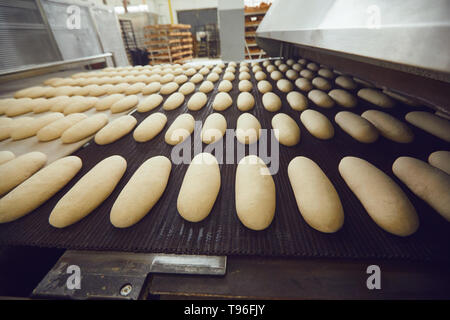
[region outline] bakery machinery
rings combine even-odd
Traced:
[[[11,151],[17,156],[34,151],[45,153],[48,164],[42,171],[68,156],[77,156],[82,164],[70,179],[42,202],[35,201],[31,211],[13,214],[18,205],[5,212],[5,199],[15,196],[27,203],[31,200],[14,189],[0,199],[0,243],[3,247],[3,262],[11,256],[12,265],[49,265],[35,278],[30,298],[94,299],[98,298],[145,299],[191,297],[204,298],[309,299],[384,299],[407,298],[429,299],[450,297],[450,225],[448,221],[448,190],[441,191],[449,180],[444,164],[439,170],[431,166],[430,154],[449,151],[450,78],[449,5],[447,1],[436,1],[432,7],[419,1],[284,1],[274,1],[255,33],[258,45],[273,58],[249,61],[204,61],[182,65],[162,65],[107,68],[100,70],[50,74],[25,81],[34,90],[1,92],[6,100],[15,94],[15,99],[53,99],[55,92],[84,97],[66,106],[51,103],[45,112],[84,113],[89,118],[99,116],[106,122],[73,142],[74,130],[46,143],[39,139],[40,134],[22,139],[10,137],[0,142],[0,151]],[[314,161],[336,191],[309,193],[309,198],[299,201],[309,188],[301,190],[291,179],[300,169],[288,169],[297,157]],[[137,188],[127,197],[122,196],[143,163],[162,156],[172,161],[164,182]],[[441,178],[434,197],[410,181],[423,171],[393,170],[393,162],[402,157],[414,158]],[[361,119],[374,112],[388,115],[380,122],[368,120],[376,137],[367,142],[345,130],[337,114],[350,111]],[[188,189],[184,184],[191,165],[188,161],[201,152],[214,153],[221,177],[198,174],[201,179],[191,179]],[[318,200],[308,203],[314,207],[340,202],[339,217],[327,231],[308,218],[306,202],[313,197]],[[143,200],[154,197],[155,192],[144,193],[157,185],[162,192],[146,212],[132,223],[111,217],[119,198],[130,208],[118,212],[119,217],[131,215]],[[238,167],[243,155],[259,155],[271,173],[265,178],[254,178]],[[222,115],[227,124],[216,143],[205,143],[202,128],[213,112]],[[269,129],[278,126],[272,119],[281,113],[291,118],[299,130],[293,141]],[[252,114],[250,127],[258,123],[263,131],[257,143],[247,144],[237,130],[243,127],[242,114]],[[156,113],[165,120],[159,130],[146,140],[137,137],[136,130]],[[167,133],[181,118],[188,133],[174,143]],[[36,109],[16,115],[17,111],[2,100],[5,110],[1,118],[36,117]],[[131,129],[125,130],[120,126],[105,135],[105,130],[117,119],[130,116],[135,119]],[[430,127],[407,116],[418,112],[432,117],[435,125]],[[390,209],[395,223],[379,221],[379,208]],[[254,104],[241,104],[238,98],[245,92],[250,92]],[[202,190],[192,201],[184,202],[190,190]],[[309,113],[317,116],[326,128],[303,116]],[[190,98],[202,92],[207,100],[193,103]],[[16,278],[10,275],[4,282],[6,288],[14,285]],[[86,183],[86,176],[94,176],[98,184]],[[384,129],[388,123],[396,123],[394,132]],[[95,105],[83,107],[86,101],[94,97]],[[108,105],[103,99],[120,94]],[[341,99],[335,90],[341,90],[348,99]],[[349,157],[366,161],[349,163]],[[204,216],[204,202],[211,204]],[[351,181],[366,180],[356,187]],[[98,166],[108,159],[110,167]],[[423,178],[423,185],[430,186],[430,180]],[[332,202],[329,193],[339,195]],[[259,224],[259,216],[269,217]],[[160,173],[167,171],[167,166],[161,166]],[[77,126],[81,133],[87,126]],[[108,183],[110,191],[102,191]]]

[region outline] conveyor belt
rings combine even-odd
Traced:
[[[32,213],[14,222],[0,225],[0,245],[25,245],[76,249],[126,251],[189,254],[283,256],[316,257],[405,259],[427,261],[450,260],[450,224],[426,204],[411,193],[392,173],[391,165],[398,156],[412,156],[426,161],[429,154],[437,150],[449,150],[448,144],[414,127],[415,141],[410,144],[400,144],[381,138],[372,144],[359,143],[341,130],[334,122],[334,114],[345,109],[337,106],[331,109],[316,107],[310,100],[310,107],[323,113],[331,120],[335,128],[335,137],[328,141],[319,140],[311,136],[299,119],[299,113],[290,108],[285,98],[286,94],[279,91],[272,80],[273,90],[282,98],[283,104],[281,111],[288,114],[296,120],[302,131],[301,142],[295,147],[280,146],[280,170],[274,177],[277,190],[277,207],[274,220],[268,229],[258,232],[247,229],[240,222],[235,213],[234,186],[236,164],[220,164],[222,181],[220,193],[210,215],[203,222],[191,223],[183,220],[177,212],[176,203],[178,192],[188,164],[173,165],[169,182],[164,194],[148,215],[137,224],[127,229],[116,229],[109,223],[109,211],[121,190],[138,167],[148,158],[158,155],[170,156],[172,148],[164,142],[164,134],[168,127],[179,114],[189,112],[198,120],[204,121],[212,111],[212,101],[217,92],[217,86],[223,76],[222,72],[213,92],[208,94],[208,104],[198,112],[188,111],[186,105],[190,95],[183,106],[173,111],[165,111],[160,107],[144,114],[132,113],[139,123],[152,112],[163,112],[168,116],[168,122],[163,132],[147,143],[136,143],[131,134],[110,145],[98,146],[92,141],[88,146],[74,153],[83,159],[83,168],[67,186],[46,203]],[[338,164],[341,158],[348,155],[364,158],[388,174],[401,186],[413,203],[419,215],[421,226],[415,234],[406,238],[397,237],[382,230],[373,222],[338,173]],[[288,180],[287,166],[291,159],[301,154],[312,159],[323,169],[338,191],[345,211],[345,222],[343,228],[335,234],[323,234],[309,227],[300,215]],[[123,155],[128,161],[127,171],[111,196],[91,214],[76,224],[61,230],[51,227],[48,222],[48,216],[59,199],[74,185],[77,180],[102,159],[115,154]],[[251,112],[259,119],[263,128],[270,129],[273,113],[266,111],[261,104],[261,95],[257,90],[252,72],[253,91],[257,104]],[[238,91],[238,70],[231,94],[234,99],[233,106],[221,113],[227,118],[228,128],[235,128],[237,118],[241,113],[236,106]],[[383,110],[401,119],[412,107],[398,103],[392,110]],[[350,110],[359,114],[373,106],[359,99],[359,106]],[[426,108],[413,108],[419,111]]]

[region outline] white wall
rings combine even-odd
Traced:
[[[176,11],[181,10],[192,10],[196,9],[217,8],[218,4],[218,0],[171,0],[171,4],[173,17],[173,23],[178,23]],[[164,24],[165,23],[170,23],[170,15],[168,3],[168,0],[148,0],[148,2],[153,2],[155,8],[160,15],[160,23]]]

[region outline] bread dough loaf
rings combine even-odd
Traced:
[[[331,90],[328,94],[337,104],[343,107],[350,108],[356,107],[357,103],[357,99],[351,94],[344,90],[340,89],[333,89],[335,90]]]
[[[438,151],[431,153],[428,158],[428,160],[429,164],[445,172],[450,175],[450,152],[448,151]]]
[[[384,112],[376,110],[366,110],[361,116],[366,119],[374,125],[378,130],[382,136],[393,141],[400,143],[411,143],[414,139],[414,135],[410,128],[406,124],[390,115]]]
[[[144,87],[141,92],[143,95],[147,95],[157,93],[159,92],[161,88],[161,84],[158,82],[152,82]]]
[[[242,113],[237,120],[236,131],[236,137],[239,142],[243,144],[250,144],[255,143],[259,139],[261,131],[261,125],[256,117],[249,113]]]
[[[384,108],[391,108],[395,106],[395,104],[393,100],[389,97],[381,92],[375,89],[369,88],[364,88],[359,90],[357,94],[360,98],[365,100],[377,106]]]
[[[216,142],[222,138],[225,133],[227,128],[227,124],[226,120],[224,116],[218,113],[212,113],[207,117],[205,121],[201,132],[201,136],[202,142],[206,144],[210,144]]]
[[[322,91],[315,89],[310,91],[309,90],[308,97],[309,99],[314,102],[317,106],[325,108],[331,108],[335,106],[333,99],[326,93]]]
[[[40,152],[29,152],[18,157],[1,165],[0,166],[0,196],[8,192],[27,179],[44,166],[47,160],[47,156]]]
[[[14,101],[9,102],[9,106],[7,107],[5,111],[5,115],[9,117],[13,117],[31,112],[33,111],[33,107],[31,101],[33,100],[30,98],[20,98],[16,99],[12,100]]]
[[[192,95],[187,104],[188,109],[193,111],[197,111],[201,109],[206,105],[208,98],[206,94],[202,92],[197,92]]]
[[[118,228],[126,228],[138,223],[141,219],[145,217],[148,213],[158,201],[164,192],[168,182],[172,166],[170,160],[163,156],[156,156],[147,160],[138,168],[122,190],[113,205],[110,212],[110,220],[113,225]]]
[[[312,79],[312,84],[317,88],[324,91],[328,91],[331,90],[331,85],[328,80],[325,79],[321,77],[316,77]]]
[[[400,157],[395,160],[392,166],[393,173],[417,196],[426,202],[450,223],[450,175],[436,168],[421,160],[410,157]]]
[[[277,131],[275,131],[275,136],[280,144],[287,146],[293,146],[299,143],[300,139],[300,129],[294,119],[286,114],[282,113],[277,113],[272,119],[271,123],[273,128]]]
[[[295,81],[295,85],[301,90],[307,92],[311,91],[313,88],[313,86],[310,80],[303,78],[299,78]]]
[[[335,119],[336,123],[340,126],[340,128],[351,136],[356,140],[363,143],[372,143],[376,141],[379,137],[379,133],[375,126],[372,125],[369,121],[354,113],[346,111],[343,111],[336,114]]]
[[[216,72],[211,72],[206,78],[206,80],[213,82],[215,82],[219,80],[219,74],[215,73]]]
[[[34,99],[31,101],[32,107],[32,112],[36,114],[45,112],[50,110],[51,106],[52,106],[52,102],[50,99],[42,98],[36,98],[38,99]]]
[[[250,155],[241,159],[237,167],[235,185],[235,200],[237,216],[243,225],[249,229],[258,231],[266,229],[272,222],[275,214],[276,204],[276,193],[275,184],[271,175],[267,167],[261,159],[254,155]]]
[[[75,124],[63,132],[61,136],[61,141],[64,143],[74,143],[86,138],[94,134],[108,123],[108,117],[104,114],[96,114],[85,119]]]
[[[334,135],[334,128],[332,124],[328,119],[328,118],[319,112],[311,109],[309,109],[302,112],[300,116],[301,122],[306,128],[309,132],[311,134],[315,137],[319,139],[324,139],[322,140],[331,139]]]
[[[224,92],[219,92],[215,97],[212,105],[214,110],[219,111],[223,111],[227,109],[232,105],[233,101],[231,97],[228,93]]]
[[[335,83],[339,86],[345,89],[349,90],[353,90],[357,88],[357,84],[350,78],[346,76],[339,76],[335,79]]]
[[[293,85],[289,80],[285,79],[281,79],[277,81],[277,86],[279,90],[286,93],[292,91],[293,89]]]
[[[262,100],[263,105],[266,110],[271,112],[275,112],[281,109],[282,104],[280,99],[279,96],[272,92],[268,92],[263,95]]]
[[[177,209],[179,214],[186,220],[192,222],[200,222],[208,216],[212,209],[220,190],[221,180],[219,165],[215,157],[209,153],[200,153],[193,158],[186,172],[177,199]]]
[[[240,72],[239,76],[239,80],[250,80],[251,78],[251,76],[248,71],[242,71],[244,72]]]
[[[26,125],[34,120],[34,118],[30,117],[22,117],[14,119],[5,117],[1,117],[3,118],[0,118],[0,141],[7,139],[10,137],[12,131],[21,126]]]
[[[169,73],[167,74],[166,74],[160,78],[160,83],[162,84],[166,84],[170,82],[174,82],[173,81],[175,77],[173,74]]]
[[[204,81],[200,86],[198,90],[199,91],[204,93],[208,93],[212,91],[214,88],[214,84],[210,81]]]
[[[46,87],[38,86],[35,86],[23,89],[22,89],[14,93],[14,98],[18,99],[21,98],[36,98],[45,96],[45,95],[50,88]]]
[[[144,142],[148,141],[152,139],[162,131],[167,122],[167,117],[161,113],[157,112],[150,115],[143,120],[134,131],[133,136],[136,142]]]
[[[52,211],[49,218],[49,222],[53,227],[60,228],[64,228],[73,224],[84,218],[101,204],[113,191],[125,172],[127,165],[126,161],[122,156],[114,155],[101,161],[86,173],[58,202]]]
[[[5,196],[0,199],[0,223],[10,222],[20,218],[37,208],[49,199],[61,189],[78,173],[82,166],[82,160],[75,156],[69,156],[57,160],[39,171],[26,180]]]
[[[414,111],[407,114],[406,113],[405,120],[417,127],[445,141],[450,143],[450,121],[449,121],[429,112],[419,111]]]
[[[298,72],[294,70],[290,69],[288,70],[287,70],[285,74],[287,79],[294,81],[299,77]]]
[[[36,135],[39,141],[49,141],[60,138],[64,131],[79,122],[87,118],[86,114],[80,113],[73,113],[48,124],[39,130]]]
[[[300,71],[300,76],[301,76],[306,79],[311,80],[313,79],[315,75],[312,71],[305,69],[304,69]]]
[[[253,108],[255,104],[255,100],[252,94],[248,92],[241,92],[238,97],[237,100],[237,106],[239,110],[244,112],[253,109]]]
[[[190,81],[194,83],[195,84],[201,83],[200,82],[204,79],[203,75],[202,75],[198,73],[196,74],[195,75],[191,77]]]
[[[166,110],[173,110],[178,108],[179,107],[184,103],[185,97],[182,93],[178,92],[174,92],[167,98],[163,105],[163,109]]]
[[[272,91],[272,86],[269,81],[265,80],[262,80],[258,82],[257,87],[260,93],[264,94],[265,93]]]
[[[16,126],[11,132],[11,136],[12,140],[19,140],[27,138],[35,135],[40,129],[53,122],[64,117],[62,113],[55,112],[51,113],[39,117],[27,122],[20,126]]]
[[[265,80],[267,77],[265,72],[261,71],[257,71],[254,76],[257,81]]]
[[[187,82],[188,81],[188,77],[187,76],[182,74],[183,75],[179,75],[175,77],[173,81],[175,82],[179,85],[181,85]]]
[[[110,109],[113,104],[118,101],[124,98],[126,96],[122,94],[113,94],[108,96],[107,96],[97,101],[94,106],[95,107],[97,111],[102,111]]]
[[[362,204],[369,215],[376,224],[383,229],[388,232],[398,236],[408,236],[416,232],[419,226],[419,220],[415,209],[406,195],[398,185],[386,174],[368,162],[362,159],[354,157],[344,157],[339,164],[339,172],[346,183]]]
[[[156,93],[150,95],[142,100],[141,100],[137,106],[137,111],[140,112],[147,112],[152,110],[159,106],[162,102],[164,98],[160,95]]]
[[[162,86],[159,92],[160,94],[165,95],[169,95],[173,93],[179,89],[179,85],[175,82],[170,82],[163,85]]]
[[[233,72],[225,72],[223,78],[223,80],[233,81],[235,78],[235,76]]]
[[[334,74],[331,70],[324,68],[322,68],[318,70],[318,75],[320,75],[320,76],[325,78],[332,79],[334,78]]]
[[[50,111],[55,112],[63,112],[65,108],[69,105],[72,100],[72,98],[67,96],[59,96],[57,97],[51,98],[48,100],[52,102],[51,103]]]
[[[342,228],[344,221],[344,211],[338,193],[331,182],[326,175],[316,163],[310,159],[305,157],[300,156],[291,160],[288,167],[288,174],[290,183],[293,190],[298,208],[301,214],[309,226],[319,231],[326,233],[334,233]]]
[[[166,132],[165,137],[165,142],[170,145],[175,145],[181,143],[191,135],[194,129],[195,121],[192,115],[188,114],[181,114],[175,119]]]
[[[252,89],[252,83],[248,80],[241,80],[238,85],[239,91],[242,92],[250,92]]]
[[[223,92],[228,92],[232,90],[232,83],[228,80],[223,80],[219,83],[218,87],[218,91]]]
[[[15,154],[13,152],[9,151],[0,151],[0,165],[1,165],[15,158]]]
[[[94,139],[96,143],[100,145],[104,145],[109,144],[116,141],[130,132],[131,132],[136,125],[137,121],[132,115],[124,115],[114,120],[101,129],[97,132]]]
[[[180,92],[185,96],[190,94],[195,91],[195,84],[191,82],[187,82],[183,84],[178,90]]]
[[[306,97],[302,94],[296,91],[292,91],[287,94],[286,99],[292,109],[297,111],[301,111],[305,110],[308,106],[308,101]]]
[[[135,95],[129,95],[122,99],[121,99],[113,104],[110,109],[112,114],[113,113],[120,113],[128,110],[134,107],[138,104],[139,100],[139,98]]]
[[[72,97],[70,102],[69,103],[64,109],[64,114],[66,115],[74,113],[81,113],[86,111],[92,108],[97,103],[98,99],[99,98],[93,97],[87,97],[75,96],[77,97]]]

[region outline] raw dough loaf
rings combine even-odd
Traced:
[[[235,78],[235,76],[233,72],[225,72],[223,78],[223,80],[233,81]]]
[[[179,89],[179,85],[175,82],[170,82],[163,85],[162,86],[159,93],[163,95],[169,95],[173,93]]]
[[[15,100],[9,102],[9,106],[7,107],[5,111],[5,115],[9,117],[13,117],[31,112],[33,111],[32,100],[31,98],[20,98],[16,99],[13,99]]]
[[[339,76],[335,79],[335,83],[339,86],[345,89],[349,90],[353,90],[357,88],[357,84],[350,78],[346,76]]]
[[[181,92],[174,92],[167,98],[163,105],[163,109],[168,111],[176,109],[182,105],[184,103],[185,97]]]
[[[290,79],[288,80],[293,80],[293,81],[297,79],[299,76],[297,72],[294,70],[290,69],[288,70],[287,70],[285,74],[286,76],[286,78]]]
[[[19,140],[34,136],[42,128],[55,121],[65,117],[62,113],[55,112],[35,118],[31,121],[27,121],[27,122],[20,126],[16,126],[11,132],[11,136],[12,140]]]
[[[362,204],[369,215],[376,224],[383,229],[388,232],[398,236],[408,236],[416,232],[419,226],[419,220],[415,209],[406,195],[398,185],[386,174],[368,162],[362,159],[354,157],[344,157],[339,164],[339,172],[346,183]]]
[[[390,115],[384,112],[376,110],[366,110],[361,116],[366,119],[374,125],[378,130],[382,136],[393,141],[400,143],[411,143],[414,139],[414,135],[410,128],[406,124]]]
[[[298,209],[308,225],[317,230],[326,233],[333,233],[338,231],[343,226],[344,220],[344,211],[338,194],[332,183],[318,165],[310,159],[305,157],[299,156],[290,161],[288,168],[288,174],[291,186],[294,193]]]
[[[333,79],[334,77],[334,73],[330,70],[325,68],[321,68],[320,70],[319,68],[318,75],[320,75],[322,77],[330,79]]]
[[[94,106],[95,107],[97,111],[102,111],[110,109],[113,104],[118,101],[124,98],[126,96],[122,94],[113,94],[108,96],[107,96],[97,101]]]
[[[239,110],[244,112],[253,109],[253,108],[255,104],[255,100],[252,94],[248,92],[242,92],[238,95],[237,102],[237,106]]]
[[[236,137],[239,142],[243,144],[250,144],[255,143],[259,139],[261,131],[261,125],[256,117],[249,113],[242,113],[237,120],[236,131]]]
[[[181,75],[176,76],[173,81],[180,85],[181,85],[187,82],[188,81],[188,77],[185,75],[181,74]]]
[[[357,95],[361,98],[377,106],[384,108],[391,108],[395,106],[395,104],[393,100],[389,97],[381,92],[375,89],[367,88],[363,88],[358,91]]]
[[[240,92],[250,92],[252,89],[252,83],[248,80],[241,80],[238,85],[238,88]]]
[[[195,75],[191,77],[190,81],[194,83],[195,84],[201,83],[200,82],[204,79],[203,75],[202,75],[198,73],[196,74]]]
[[[277,81],[283,78],[283,74],[280,71],[276,70],[270,73],[270,75],[271,79],[275,81]]]
[[[272,86],[269,81],[265,80],[262,80],[258,82],[257,87],[260,93],[264,94],[265,93],[272,91]]]
[[[188,114],[181,114],[175,119],[166,132],[165,137],[165,142],[170,145],[175,145],[181,143],[191,135],[194,129],[195,121],[192,115]]]
[[[15,158],[15,154],[13,152],[9,151],[0,151],[0,165],[1,165]]]
[[[328,80],[325,79],[321,77],[314,77],[316,78],[312,79],[312,84],[317,88],[324,91],[328,91],[331,90],[331,85]]]
[[[120,113],[128,110],[134,107],[138,104],[139,100],[139,98],[135,95],[129,95],[122,99],[121,99],[113,104],[110,109],[111,113]]]
[[[186,82],[177,90],[185,96],[188,95],[195,91],[195,84],[191,82]]]
[[[144,142],[148,141],[152,139],[161,132],[167,122],[167,117],[163,114],[158,112],[150,115],[143,120],[134,131],[133,135],[134,139],[138,142]]]
[[[450,175],[450,152],[448,151],[436,151],[429,155],[428,160],[429,163],[433,166],[445,172]]]
[[[232,90],[232,83],[228,80],[223,80],[219,83],[218,87],[218,91],[223,92],[228,92]]]
[[[325,108],[332,108],[335,104],[333,100],[328,94],[322,91],[315,89],[310,91],[309,90],[308,97],[309,99],[314,102],[317,106]]]
[[[214,88],[214,84],[210,81],[205,81],[199,86],[198,91],[205,93],[207,93],[211,92]]]
[[[414,111],[407,114],[406,113],[405,120],[417,127],[445,141],[450,143],[450,121],[449,121],[429,112],[419,111]]]
[[[78,113],[74,113],[69,115],[50,123],[39,130],[36,135],[39,141],[49,141],[60,138],[64,131],[79,122],[87,118],[86,114]]]
[[[159,92],[161,88],[161,84],[158,82],[152,82],[144,87],[141,92],[143,95],[147,95]]]
[[[273,117],[271,122],[273,129],[277,130],[275,132],[275,136],[280,144],[287,146],[293,146],[299,143],[300,139],[300,129],[294,119],[286,114],[282,113],[278,113]]]
[[[300,71],[300,75],[304,78],[310,80],[312,80],[313,79],[315,75],[312,71],[305,69],[304,69]]]
[[[336,114],[335,118],[335,122],[339,125],[341,129],[351,136],[356,140],[363,143],[372,143],[376,141],[379,137],[379,133],[375,126],[373,126],[371,122],[354,113],[346,111],[343,111]]]
[[[86,138],[94,134],[108,123],[108,117],[104,114],[96,114],[85,119],[75,124],[63,132],[61,136],[61,141],[64,143],[74,143]]]
[[[50,102],[51,100],[51,104],[50,111],[57,112],[63,112],[65,108],[69,105],[72,100],[72,98],[68,96],[57,96],[59,97],[54,97],[49,99]]]
[[[264,230],[270,225],[274,218],[276,206],[276,193],[275,184],[271,175],[267,167],[261,159],[254,155],[250,155],[241,159],[237,167],[235,185],[235,200],[237,216],[244,226],[252,230]]]
[[[31,101],[32,107],[32,112],[36,114],[44,112],[49,111],[52,105],[52,101],[50,99],[42,98],[36,98],[38,99],[34,99]]]
[[[133,84],[124,91],[125,95],[132,95],[136,94],[141,93],[141,92],[146,85],[146,84],[142,82],[138,82]]]
[[[138,168],[122,190],[113,205],[110,212],[110,220],[113,225],[118,228],[127,228],[139,222],[153,207],[158,201],[164,192],[168,182],[172,166],[170,160],[163,156],[156,156],[147,160]]]
[[[240,72],[239,76],[239,80],[250,80],[251,78],[251,74],[250,76],[249,72],[245,71],[241,72]]]
[[[287,93],[293,90],[293,85],[289,80],[285,79],[281,79],[277,81],[277,86],[280,91]]]
[[[292,91],[287,94],[286,99],[292,109],[297,111],[301,111],[305,110],[308,106],[308,101],[306,97],[302,94],[296,91]]]
[[[19,127],[20,127],[34,120],[34,118],[30,117],[22,117],[14,119],[5,117],[1,117],[3,118],[0,118],[0,141],[4,140],[10,137],[12,131]]]
[[[333,89],[335,90],[331,90],[328,94],[337,104],[343,107],[350,108],[356,107],[357,103],[357,99],[351,94],[344,90],[340,89]]]
[[[266,72],[261,71],[257,71],[254,76],[257,81],[265,80],[267,77],[265,73]]]
[[[58,202],[52,211],[49,218],[49,222],[53,227],[62,228],[72,225],[85,217],[100,205],[113,191],[125,172],[127,165],[126,161],[122,156],[114,155],[101,161],[86,173]]]
[[[49,199],[67,184],[78,172],[82,168],[82,163],[81,159],[75,156],[69,156],[57,160],[39,171],[26,180],[5,196],[0,199],[0,223],[10,222],[20,218],[34,210]]]
[[[299,78],[295,81],[295,85],[301,90],[307,92],[311,91],[313,88],[313,86],[310,80],[303,78]]]
[[[141,100],[137,106],[137,111],[140,112],[147,112],[152,110],[159,106],[162,102],[164,98],[160,95],[156,93],[150,95],[142,100]]]
[[[319,139],[331,139],[334,135],[334,128],[332,124],[328,119],[328,118],[319,112],[311,109],[309,109],[302,112],[300,116],[301,122],[306,128],[309,132],[311,134],[315,137]]]
[[[201,109],[206,105],[208,98],[206,94],[202,92],[197,92],[192,95],[187,104],[188,109],[193,111],[197,111]]]
[[[221,178],[219,166],[215,157],[209,153],[200,153],[193,158],[185,174],[177,199],[177,209],[179,214],[186,220],[192,222],[198,222],[206,218],[212,209],[220,190],[221,182]]]
[[[136,125],[137,121],[132,115],[124,115],[114,120],[98,131],[95,136],[95,142],[100,145],[104,145],[109,144],[116,141],[130,132],[131,132]]]
[[[44,166],[47,160],[47,156],[40,152],[31,152],[22,155],[12,160],[0,165],[0,196],[8,192],[21,183],[27,179]]]
[[[272,92],[267,92],[262,96],[262,101],[263,105],[266,110],[271,112],[275,112],[281,109],[282,104],[281,100],[278,95]]]
[[[228,93],[224,92],[219,92],[215,97],[212,105],[214,110],[219,111],[223,111],[227,109],[232,105],[233,101],[231,97]]]
[[[47,87],[36,86],[27,88],[14,92],[14,98],[18,99],[21,98],[36,98],[45,96],[48,91],[51,88]]]
[[[421,160],[410,157],[400,157],[395,160],[392,166],[393,173],[417,196],[426,202],[450,223],[450,175],[436,168]]]
[[[206,78],[206,80],[213,82],[215,82],[219,80],[219,74],[215,73],[216,72],[211,72]]]
[[[77,96],[72,98],[68,105],[64,108],[64,114],[67,115],[73,113],[81,113],[86,111],[92,108],[97,103],[98,99],[97,97],[85,97]]]
[[[201,136],[202,142],[206,144],[210,144],[218,141],[222,138],[225,133],[227,128],[227,124],[226,120],[224,116],[218,113],[212,113],[207,117],[205,121],[201,132]]]

